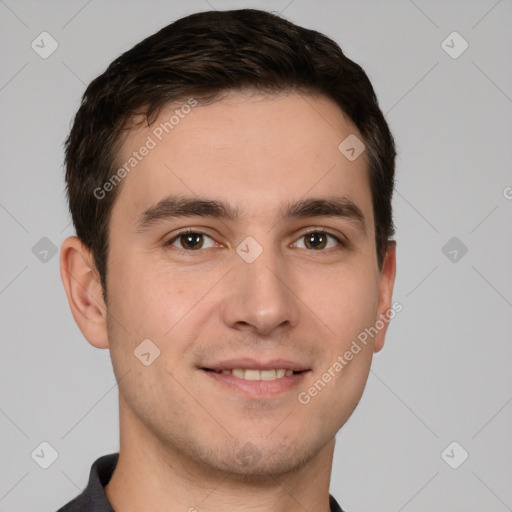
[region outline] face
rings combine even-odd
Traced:
[[[337,147],[349,134],[361,135],[334,103],[322,96],[283,95],[262,97],[234,95],[212,104],[195,106],[166,132],[154,131],[173,114],[176,105],[163,111],[153,126],[130,130],[118,159],[124,163],[137,151],[140,159],[123,180],[111,216],[107,282],[109,347],[119,389],[124,429],[135,429],[161,451],[178,451],[204,467],[246,475],[287,472],[308,462],[328,444],[351,414],[362,395],[374,350],[381,349],[385,328],[362,344],[350,360],[344,356],[365,329],[371,327],[390,307],[394,259],[389,256],[381,273],[377,266],[374,225],[366,153],[350,162]]]

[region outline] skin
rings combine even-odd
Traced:
[[[123,180],[111,214],[107,280],[108,308],[103,301],[99,277],[90,253],[75,236],[67,239],[61,247],[61,274],[73,315],[85,338],[95,347],[109,349],[119,388],[120,430],[120,459],[105,492],[116,511],[184,510],[213,511],[328,511],[329,482],[336,434],[354,410],[363,393],[373,354],[382,348],[387,325],[306,405],[299,403],[297,393],[308,389],[350,346],[353,340],[391,307],[396,265],[394,243],[390,244],[381,272],[377,266],[374,224],[366,152],[351,163],[337,148],[349,134],[361,135],[334,102],[322,96],[290,94],[251,97],[237,93],[212,104],[196,106]],[[260,359],[284,358],[306,364],[310,370],[299,387],[270,398],[249,397],[224,387],[200,369],[209,362],[241,357]],[[204,217],[177,218],[157,222],[144,232],[136,231],[140,214],[170,194],[223,200],[240,209],[241,217],[235,221]],[[366,230],[346,218],[310,217],[277,221],[276,209],[288,201],[334,196],[350,198],[364,214]],[[122,146],[119,162],[143,145],[154,126],[131,129]],[[150,339],[160,350],[160,356],[147,367],[132,354],[143,339]],[[304,235],[311,227],[349,241],[345,248],[329,236],[326,247],[312,248]],[[183,227],[206,233],[201,249],[187,249],[182,237],[166,245]],[[237,254],[236,247],[250,235],[264,250],[250,265]],[[161,112],[155,126],[170,116],[174,107]],[[253,461],[243,463],[248,452]]]

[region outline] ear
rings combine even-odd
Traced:
[[[392,295],[396,272],[396,241],[390,241],[385,256],[380,274],[378,310],[376,321],[381,321],[384,325],[377,333],[374,340],[374,352],[378,352],[383,348],[385,336],[390,319],[390,311],[393,311],[392,306]]]
[[[103,299],[100,278],[94,263],[91,251],[75,236],[71,236],[62,243],[60,254],[60,272],[70,308],[76,323],[84,336],[90,344],[98,348],[108,348],[107,324],[106,320],[107,316],[106,306]]]

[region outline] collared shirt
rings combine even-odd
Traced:
[[[70,502],[62,507],[56,512],[114,512],[106,496],[104,488],[109,481],[117,464],[119,453],[110,454],[102,456],[95,461],[91,468],[88,484],[82,493]],[[330,508],[331,512],[343,512],[341,508],[333,497],[330,495]]]

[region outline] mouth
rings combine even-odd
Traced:
[[[251,398],[267,398],[288,392],[299,386],[311,369],[297,363],[283,360],[277,360],[265,363],[244,359],[214,364],[199,368],[209,381],[217,383],[222,391],[235,392]]]
[[[309,370],[303,370],[299,371],[281,368],[277,369],[267,369],[263,370],[255,369],[247,369],[239,368],[219,370],[208,368],[202,368],[204,371],[211,372],[222,375],[231,375],[236,378],[248,381],[272,381],[299,374]]]

